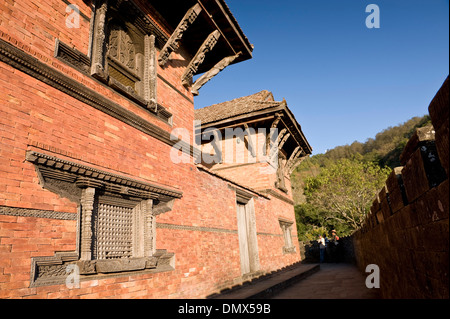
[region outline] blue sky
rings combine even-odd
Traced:
[[[203,87],[195,101],[196,109],[258,92],[264,89],[272,91],[276,100],[285,98],[313,149],[313,154],[323,153],[328,149],[358,141],[363,142],[390,126],[398,125],[413,117],[427,114],[429,103],[449,73],[449,0],[295,0],[280,0],[276,2],[267,0],[226,0],[244,32],[254,46],[253,59],[230,66]],[[367,29],[365,22],[368,15],[365,11],[367,4],[377,4],[380,10],[380,29]]]

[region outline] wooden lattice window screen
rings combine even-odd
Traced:
[[[96,243],[97,249],[97,259],[107,259],[128,258],[132,257],[132,246],[133,210],[130,208],[104,204],[99,204],[98,208],[97,233],[97,239]]]

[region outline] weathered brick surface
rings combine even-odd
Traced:
[[[440,89],[436,94],[429,106],[428,109],[433,125],[435,129],[439,129],[442,125],[443,126],[446,120],[448,121],[449,115],[449,78],[447,77]]]
[[[448,147],[449,143],[449,78],[447,77],[442,86],[433,99],[428,108],[431,119],[436,132],[435,135],[436,142],[436,146],[442,166],[445,170],[448,178],[449,170],[449,151]]]
[[[0,206],[52,211],[76,214],[78,205],[41,187],[34,165],[25,160],[26,151],[33,150],[117,174],[178,189],[183,192],[183,198],[175,201],[173,210],[157,217],[157,224],[182,226],[181,228],[157,227],[157,249],[165,249],[175,253],[175,270],[171,272],[82,281],[80,289],[69,289],[64,285],[58,285],[30,288],[31,257],[54,256],[55,252],[76,251],[76,221],[29,217],[0,215],[0,298],[202,298],[234,282],[240,275],[240,265],[235,191],[229,187],[230,183],[197,168],[193,163],[174,164],[170,158],[170,146],[28,75],[0,61],[0,178]],[[92,12],[86,1],[72,1],[88,19],[80,18],[80,29],[69,29],[65,27],[66,4],[60,0],[38,1],[0,2],[0,38],[91,89],[167,132],[175,128],[186,128],[192,137],[194,115],[193,96],[181,83],[180,78],[187,65],[185,53],[181,50],[173,54],[173,60],[164,68],[158,67],[158,101],[173,114],[173,127],[169,126],[118,93],[70,67],[53,56],[56,38],[87,55],[89,44],[89,20]],[[258,197],[255,201],[256,223],[261,271],[272,271],[299,261],[299,247],[295,239],[296,253],[284,254],[282,250],[284,243],[278,217],[295,221],[293,206],[273,197]],[[295,223],[292,236],[296,238]]]
[[[399,158],[402,164],[405,165],[406,161],[410,158],[415,151],[423,146],[427,146],[433,143],[435,138],[435,132],[433,126],[427,126],[425,127],[417,128],[414,133],[405,146],[403,151]]]
[[[401,172],[403,167],[396,167],[391,173],[386,181],[386,188],[389,195],[389,202],[392,213],[395,213],[402,208],[407,204],[406,194],[404,188]]]
[[[446,133],[436,133],[437,156],[433,151],[433,143],[418,143],[417,136],[413,137],[403,153],[403,169],[394,169],[386,182],[386,188],[382,189],[375,200],[365,224],[353,234],[354,248],[358,266],[363,272],[368,264],[377,264],[380,268],[380,289],[383,298],[432,298],[436,299],[449,298],[449,184],[448,175],[439,167],[441,162],[445,165],[446,161],[440,158],[441,154],[448,157],[448,144],[443,143],[448,137],[448,127]],[[441,117],[446,115],[448,123],[448,81],[438,93],[430,106],[430,113],[434,127],[445,127],[446,123]],[[372,222],[374,214],[382,212],[384,198],[388,198],[393,215],[376,224]],[[402,194],[402,182],[404,186],[406,198]],[[426,151],[420,148],[426,145]],[[388,207],[384,203],[385,211]]]
[[[17,83],[17,88],[1,95],[2,103],[0,123],[2,128],[1,151],[2,158],[9,159],[0,163],[2,175],[0,205],[76,213],[76,204],[42,188],[33,166],[24,160],[26,150],[36,150],[103,169],[178,188],[183,191],[183,199],[175,201],[174,210],[157,218],[158,223],[237,230],[235,195],[226,182],[199,170],[192,164],[173,164],[169,158],[170,147],[124,124],[18,72],[1,63],[3,80],[1,84]],[[31,257],[54,255],[56,251],[74,251],[76,242],[76,221],[64,221],[65,228],[59,226],[60,221],[32,218],[5,216],[0,215],[1,247],[0,268],[2,272],[0,283],[1,298],[161,298],[202,298],[234,281],[240,274],[239,246],[237,233],[228,233],[166,229],[157,229],[157,249],[166,249],[176,254],[176,270],[170,273],[125,277],[131,278],[135,285],[126,288],[107,279],[84,283],[80,289],[70,290],[65,286],[29,288]],[[283,254],[282,249],[284,243],[278,220],[279,216],[295,221],[293,207],[279,200],[260,198],[255,204],[260,262],[262,272],[275,270],[299,261],[298,245],[295,254]],[[45,97],[28,93],[35,91],[37,86],[46,92]]]
[[[427,178],[423,161],[420,149],[417,149],[406,163],[402,171],[402,175],[404,183],[406,195],[408,200],[408,202],[412,202],[429,189],[429,183]]]
[[[436,130],[436,137],[435,135],[436,142],[436,146],[440,161],[442,166],[445,170],[448,178],[449,174],[449,147],[448,149],[449,141],[449,119],[447,118],[443,123],[443,125]]]
[[[377,222],[379,222],[390,217],[392,214],[390,203],[389,194],[386,186],[381,189],[381,190],[378,197],[379,197],[381,208],[379,215],[377,212]]]

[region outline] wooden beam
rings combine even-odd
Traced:
[[[278,146],[279,151],[281,150],[287,140],[291,135],[290,133],[287,133],[279,143]]]
[[[244,127],[245,129],[244,134],[244,138],[248,139],[247,140],[248,148],[250,152],[253,157],[256,157],[256,150],[253,143],[249,129],[248,125],[245,122]]]
[[[289,171],[290,168],[297,157],[300,156],[303,150],[301,147],[302,146],[297,146],[294,151],[293,151],[286,164],[286,171]]]
[[[158,58],[159,65],[164,66],[168,61],[172,52],[176,51],[179,47],[180,43],[184,33],[188,28],[196,19],[202,10],[202,7],[197,3],[192,7],[188,10],[162,49]]]
[[[224,58],[208,71],[199,78],[197,80],[193,85],[191,89],[191,93],[195,95],[199,94],[198,90],[209,81],[219,73],[231,63],[238,57],[243,53],[239,52],[238,54],[231,56],[226,57]]]
[[[274,129],[277,128],[279,122],[280,122],[282,115],[283,117],[282,113],[276,113],[275,116],[276,117],[274,121],[273,121],[268,133],[266,139],[266,155],[269,154],[270,144],[270,142],[273,138],[274,130],[270,130],[270,129]]]
[[[295,158],[291,164],[291,165],[287,170],[288,175],[291,175],[296,166],[298,166],[305,157],[306,156],[302,156],[303,150],[299,153],[298,157]]]
[[[203,43],[192,60],[190,62],[186,70],[181,78],[183,86],[187,87],[191,85],[193,75],[197,72],[199,67],[203,62],[206,56],[206,54],[212,50],[218,41],[220,37],[220,33],[217,29],[211,33]]]
[[[205,13],[204,16],[206,16],[210,19],[208,19],[210,25],[215,29],[219,31],[221,35],[225,40],[225,41],[234,54],[236,54],[236,52],[233,47],[232,45],[226,37],[224,33],[219,27],[215,20],[213,18],[212,14],[210,14],[203,3],[199,0],[197,0],[198,2],[201,6],[204,13]]]
[[[222,163],[223,161],[222,146],[222,138],[219,134],[220,130],[211,128],[204,131],[202,134],[203,135],[213,136],[213,140],[211,141],[211,145],[212,145],[215,152],[215,156],[216,158],[215,162],[218,163]]]

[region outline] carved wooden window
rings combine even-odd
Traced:
[[[112,87],[116,86],[127,93],[142,95],[142,90],[140,90],[140,83],[142,79],[142,72],[144,68],[144,61],[142,52],[137,52],[137,44],[133,43],[132,37],[130,35],[128,30],[118,24],[112,23],[110,27],[109,39],[107,46],[107,71],[110,78],[109,82]]]
[[[160,113],[157,103],[156,88],[157,78],[155,36],[151,31],[153,27],[142,15],[130,1],[119,2],[110,4],[105,0],[99,0],[95,10],[95,16],[92,36],[91,75],[104,82],[114,89],[132,99],[139,104],[156,113]],[[162,116],[168,116],[161,106]]]
[[[63,254],[57,254],[53,257],[39,257],[33,258],[31,279],[32,285],[44,285],[56,282],[64,282],[66,273],[64,268],[71,264],[79,266],[79,274],[88,278],[100,274],[116,273],[131,271],[140,271],[155,272],[173,270],[173,253],[168,253],[164,250],[156,250],[156,216],[171,210],[174,200],[181,197],[181,192],[137,181],[79,164],[29,150],[27,154],[27,160],[35,165],[42,186],[46,189],[71,200],[78,204],[77,225],[77,248],[75,252],[67,252]]]
[[[110,273],[134,270],[141,270],[154,267],[157,260],[154,256],[156,251],[155,246],[155,215],[153,211],[153,202],[156,198],[154,194],[147,192],[140,192],[128,187],[120,188],[99,184],[89,180],[77,179],[77,187],[82,188],[80,203],[80,264],[82,269],[80,273],[88,275],[91,271],[87,265],[95,265],[95,273]]]
[[[172,125],[172,114],[163,106],[157,103],[157,78],[156,45],[160,48],[167,42],[167,35],[157,26],[153,20],[132,1],[120,1],[96,0],[90,36],[91,41],[90,52],[86,55],[57,40],[55,48],[55,57],[84,73],[97,79],[151,112],[156,116],[167,123]]]
[[[284,243],[283,249],[283,253],[291,253],[295,252],[295,246],[293,245],[292,236],[292,230],[293,222],[291,221],[286,220],[282,219],[279,219],[279,223],[282,230]]]
[[[94,255],[94,259],[116,259],[133,257],[133,241],[132,235],[133,229],[140,224],[133,220],[133,209],[129,207],[111,205],[99,203],[97,212],[96,231],[97,233],[95,254]]]
[[[136,54],[135,50],[135,46],[131,38],[125,30],[121,27],[117,25],[113,25],[111,28],[108,45],[109,51],[109,57],[114,59],[131,70],[134,71],[136,67],[135,58]]]

